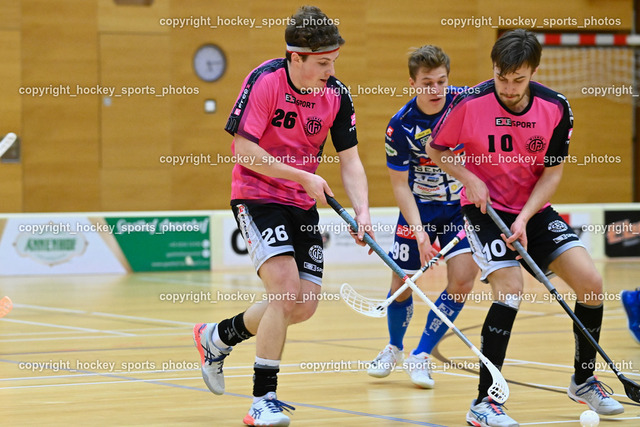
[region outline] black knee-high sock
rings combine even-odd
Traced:
[[[218,333],[222,342],[229,346],[233,346],[253,336],[247,329],[243,321],[244,312],[229,319],[225,319],[218,324]]]
[[[481,352],[499,369],[501,369],[505,356],[513,324],[517,314],[517,309],[506,305],[500,302],[494,302],[490,308],[485,319],[481,334]],[[493,381],[489,371],[482,363],[480,366],[480,378],[478,388],[479,393],[476,404],[480,402],[483,398],[488,396],[488,390]]]
[[[573,328],[575,340],[575,355],[574,360],[575,380],[576,384],[583,384],[589,377],[593,376],[596,359],[596,349],[591,345],[578,326],[574,324]],[[599,340],[603,315],[603,305],[595,306],[589,306],[576,302],[574,310],[576,315],[597,342]]]

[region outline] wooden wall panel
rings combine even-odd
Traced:
[[[98,24],[100,32],[153,33],[166,33],[170,30],[168,26],[161,25],[160,19],[169,17],[169,0],[154,0],[152,4],[148,6],[124,5],[118,5],[112,0],[98,0]]]
[[[2,65],[0,69],[0,138],[11,131],[21,136],[21,122],[22,98],[19,93],[21,68],[20,59],[20,32],[16,30],[0,30],[0,58],[2,58]],[[0,163],[0,212],[21,212],[23,207],[22,180],[22,163]]]
[[[122,211],[131,210],[135,211],[168,210],[171,205],[170,200],[171,177],[169,173],[160,169],[145,169],[141,168],[135,169],[129,168],[125,169],[103,169],[100,174],[103,184],[101,193],[102,211]]]
[[[169,42],[169,38],[162,35],[109,34],[100,36],[101,86],[113,89],[114,96],[100,96],[101,106],[101,139],[102,169],[141,168],[161,168],[159,157],[170,153],[170,131],[169,98],[175,95],[162,96],[163,92],[171,89],[170,72]]]
[[[19,30],[21,25],[21,0],[2,0],[0,3],[0,29],[6,29]]]
[[[38,211],[90,211],[99,207],[98,122],[98,100],[95,96],[83,95],[72,98],[65,96],[23,97],[23,123],[22,138],[24,181],[24,210],[29,212]],[[71,93],[75,93],[77,86],[90,87],[97,85],[98,58],[96,2],[92,1],[76,0],[61,0],[54,2],[43,0],[22,0],[22,86],[46,88],[61,85],[69,85]]]
[[[171,90],[170,72],[169,39],[166,35],[126,34],[107,34],[101,36],[101,85],[114,89],[114,97],[102,97],[101,109],[102,197],[102,210],[126,210],[133,206],[140,210],[170,209],[170,182],[171,168],[160,161],[162,156],[170,155],[170,128],[171,124],[169,98],[176,95],[163,95],[164,91]],[[127,172],[132,176],[128,188],[122,188]],[[151,185],[148,191],[140,187],[142,183]]]
[[[171,30],[171,72],[173,84],[198,89],[198,94],[171,97],[171,154],[185,156],[192,155],[209,157],[211,161],[196,165],[175,166],[171,168],[173,180],[172,201],[174,209],[208,209],[213,208],[225,209],[229,206],[231,170],[234,164],[217,161],[219,157],[228,159],[231,155],[231,136],[224,131],[227,118],[239,92],[241,83],[248,72],[257,65],[255,57],[256,48],[249,41],[251,31],[259,31],[242,25],[218,25],[218,19],[252,16],[251,3],[230,3],[212,2],[208,0],[193,0],[188,3],[180,2],[171,2],[170,16],[179,17],[209,18],[213,28],[191,27],[176,28]],[[209,43],[216,44],[222,48],[227,58],[227,71],[217,82],[204,82],[197,77],[193,68],[193,55],[200,46]],[[212,114],[203,113],[205,99],[214,99],[217,104],[217,112]]]
[[[8,40],[6,50],[20,49],[20,77],[7,76],[13,86],[80,85],[147,85],[198,88],[198,93],[163,98],[112,99],[111,107],[104,106],[102,96],[20,98],[23,148],[23,166],[15,165],[9,179],[17,179],[22,171],[21,193],[13,188],[10,198],[24,197],[24,203],[13,208],[28,211],[139,209],[204,209],[228,207],[231,165],[217,162],[219,156],[230,156],[231,137],[222,130],[245,76],[262,61],[284,55],[284,21],[301,3],[291,0],[274,3],[253,1],[231,3],[218,0],[155,0],[151,7],[117,6],[110,0],[0,1],[0,30],[20,30],[19,40]],[[354,2],[323,0],[315,3],[332,18],[340,20],[339,30],[347,42],[336,64],[337,77],[351,87],[356,108],[361,155],[369,177],[371,205],[380,206],[395,205],[387,173],[382,138],[388,120],[410,97],[363,93],[366,88],[393,88],[398,92],[407,86],[407,55],[411,48],[433,43],[444,48],[452,58],[451,84],[474,84],[491,77],[490,50],[499,29],[486,25],[459,28],[443,24],[442,18],[491,18],[496,25],[499,18],[576,18],[580,24],[588,17],[618,19],[619,24],[587,28],[628,33],[631,27],[632,0],[597,2],[586,0],[543,0],[534,3],[481,0],[442,3],[432,2],[369,0]],[[611,103],[600,98],[571,99],[576,121],[571,152],[620,155],[624,160],[631,152],[631,111],[628,105]],[[625,160],[617,166],[569,166],[554,202],[623,202],[631,200],[632,165]],[[196,48],[205,43],[219,44],[228,58],[228,70],[219,82],[204,83],[193,73],[192,60]],[[159,155],[208,156],[215,165],[168,166],[159,162]],[[174,29],[160,24],[160,18],[209,18],[216,28],[186,26]],[[345,200],[337,165],[324,164],[319,168],[341,200]],[[261,28],[220,23],[219,19],[253,18]],[[203,113],[204,99],[215,99],[218,111],[214,114]],[[131,187],[118,190],[129,172]],[[556,30],[581,31],[577,26],[563,25]],[[4,77],[0,85],[0,102],[6,93]],[[142,191],[141,183],[152,183],[149,192]],[[281,20],[267,29],[268,20]],[[9,165],[0,164],[0,177]],[[335,154],[329,142],[326,154]]]

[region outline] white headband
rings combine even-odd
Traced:
[[[336,43],[337,44],[326,46],[322,46],[314,51],[309,47],[292,46],[287,44],[287,52],[294,52],[300,54],[306,55],[310,55],[326,53],[330,53],[336,51],[340,48],[340,45]]]

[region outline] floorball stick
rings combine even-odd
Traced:
[[[366,232],[364,238],[365,243],[378,254],[383,261],[407,284],[451,330],[474,352],[489,371],[492,377],[493,382],[488,391],[488,395],[494,400],[499,403],[503,403],[508,399],[509,393],[508,385],[500,372],[471,342],[435,305],[409,277]],[[350,226],[356,233],[358,229],[358,225],[352,216],[331,196],[324,194],[328,203]]]
[[[12,146],[17,139],[17,135],[15,133],[11,132],[10,131],[0,142],[0,157]]]
[[[13,305],[11,299],[7,296],[6,296],[1,299],[0,300],[0,318],[4,317],[7,314],[12,310]]]
[[[358,293],[350,284],[344,283],[341,287],[340,291],[342,299],[355,311],[361,314],[371,317],[385,317],[387,313],[387,307],[402,293],[409,287],[409,283],[405,282],[400,288],[385,300],[367,298]],[[436,262],[449,252],[458,242],[465,238],[465,231],[462,230],[426,264],[410,278],[414,283],[424,272],[436,264]]]
[[[624,386],[627,396],[634,401],[640,402],[640,385],[627,378],[617,369],[615,365],[567,304],[543,272],[527,252],[519,241],[515,240],[512,245],[532,270],[539,281],[544,285],[560,304],[565,311],[579,328],[590,343],[604,359]],[[499,229],[508,238],[513,234],[491,206],[487,203],[487,212]]]

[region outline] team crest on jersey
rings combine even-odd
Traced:
[[[389,125],[386,131],[386,135],[389,137],[391,137],[393,135],[394,129],[390,126]]]
[[[419,141],[423,147],[425,146],[427,141],[431,134],[431,129],[427,129],[425,130],[420,132],[416,134],[414,139]]]
[[[322,123],[323,125],[322,119],[315,117],[309,117],[305,125],[305,133],[309,136],[315,135],[321,131],[322,127]]]
[[[534,153],[539,152],[543,150],[545,146],[544,138],[540,136],[532,136],[528,141],[526,145],[527,150],[532,153]]]

